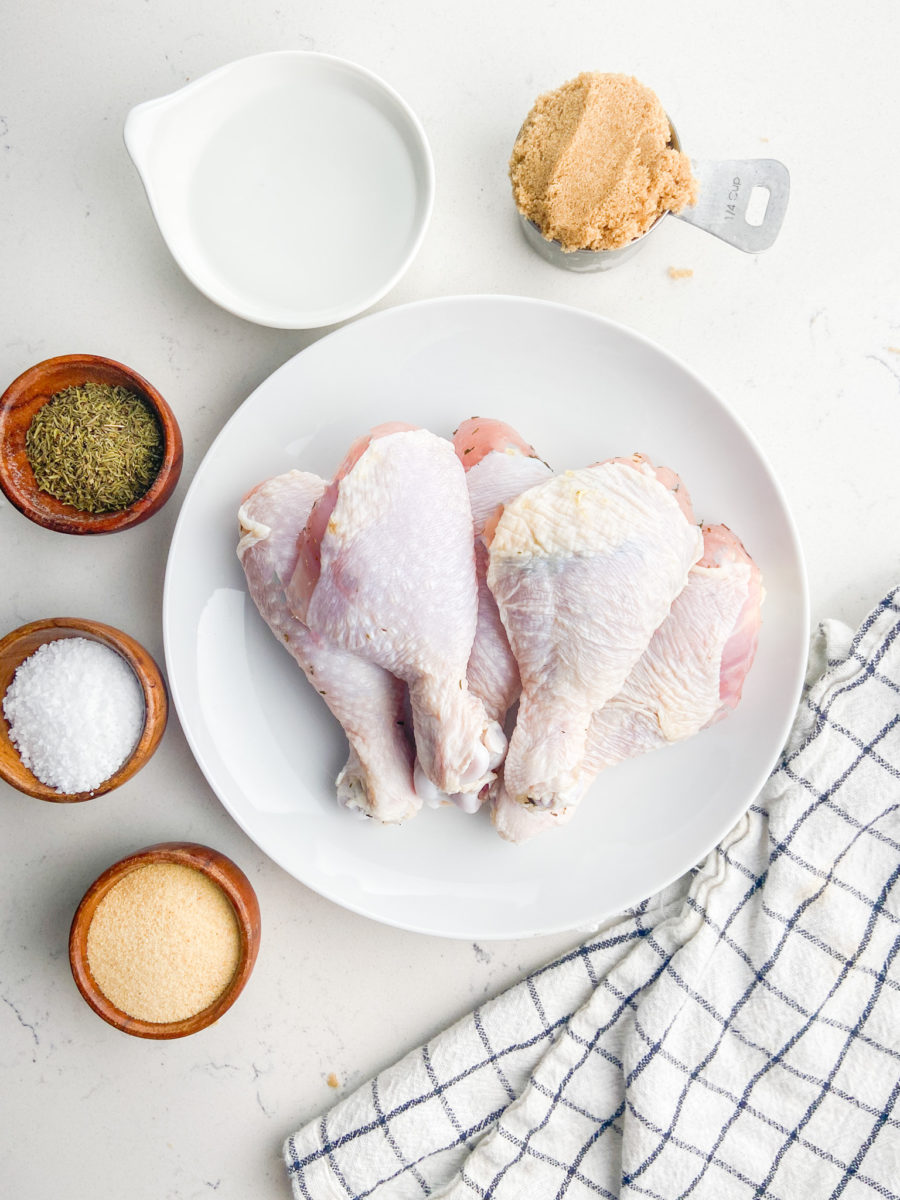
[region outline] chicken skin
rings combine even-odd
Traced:
[[[331,486],[311,514],[298,548],[298,561],[287,592],[289,607],[317,636],[404,681],[409,688],[419,772],[440,792],[477,794],[490,779],[506,745],[501,728],[486,713],[483,702],[467,688],[466,670],[476,628],[477,600],[471,510],[464,472],[451,443],[423,429],[396,426],[379,429],[353,446]]]
[[[290,579],[296,565],[298,533],[307,521],[312,506],[325,490],[326,482],[308,473],[291,471],[260,484],[245,499],[239,510],[240,539],[237,552],[245,573],[251,598],[278,641],[287,648],[343,727],[350,744],[350,758],[336,780],[338,799],[344,805],[387,823],[403,821],[417,813],[421,803],[413,788],[413,752],[405,727],[403,684],[389,673],[324,641],[288,610],[284,582]]]

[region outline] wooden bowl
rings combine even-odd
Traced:
[[[166,688],[160,669],[146,650],[135,639],[115,628],[90,619],[68,618],[51,618],[32,622],[15,629],[0,640],[0,777],[19,791],[42,800],[67,803],[85,801],[113,790],[134,776],[153,754],[163,734],[167,722],[168,704]],[[131,754],[113,775],[90,792],[60,793],[40,781],[23,763],[9,736],[9,726],[2,712],[2,700],[19,665],[44,643],[66,637],[82,637],[104,644],[119,654],[133,670],[142,688],[145,712],[142,732]]]
[[[129,528],[146,520],[162,507],[175,488],[181,472],[183,457],[182,437],[175,417],[165,400],[151,384],[127,366],[109,359],[92,355],[67,355],[46,360],[28,369],[9,386],[0,398],[0,487],[12,504],[31,520],[49,529],[70,534],[109,533]],[[162,465],[149,490],[129,507],[113,512],[91,514],[61,502],[38,487],[26,453],[25,442],[27,431],[38,409],[60,390],[92,382],[124,387],[141,397],[154,410],[163,434],[164,452]]]
[[[84,999],[97,1014],[114,1027],[133,1036],[154,1039],[173,1039],[193,1034],[217,1021],[233,1004],[243,989],[253,969],[258,953],[261,935],[260,914],[257,897],[247,877],[233,861],[219,852],[203,845],[187,842],[159,843],[138,851],[112,865],[91,885],[78,906],[71,927],[69,943],[69,958],[74,979]],[[156,1023],[131,1017],[111,1003],[95,983],[88,964],[87,951],[88,930],[98,905],[115,884],[136,868],[162,862],[174,863],[197,869],[220,887],[230,902],[236,918],[240,940],[239,961],[231,982],[211,1005],[190,1017],[174,1022]]]

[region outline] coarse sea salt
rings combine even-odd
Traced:
[[[9,726],[9,736],[23,762],[41,782],[62,794],[92,791],[112,776],[130,755],[140,736],[145,718],[142,689],[132,669],[118,653],[103,644],[81,637],[55,639],[42,645],[20,664],[3,698],[3,711]]]

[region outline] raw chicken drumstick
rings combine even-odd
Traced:
[[[413,785],[413,753],[404,725],[405,690],[401,682],[386,671],[321,639],[288,611],[283,584],[291,578],[297,559],[297,539],[314,503],[325,491],[326,483],[314,475],[293,471],[262,483],[246,497],[239,511],[240,539],[238,551],[252,599],[278,641],[284,644],[345,730],[350,744],[350,758],[336,780],[339,802],[385,822],[398,822],[414,815],[421,805]]]
[[[478,602],[476,632],[467,668],[469,689],[482,699],[488,716],[502,725],[520,690],[519,674],[495,601],[486,581],[488,552],[481,537],[485,522],[500,505],[551,474],[550,468],[537,457],[535,451],[508,424],[492,419],[470,418],[460,425],[453,437],[454,448],[465,469],[474,525],[474,545]],[[477,793],[459,793],[447,796],[420,779],[418,785],[421,794],[434,807],[450,800],[466,812],[476,812],[488,799],[499,783],[494,779]]]
[[[592,773],[641,753],[687,738],[720,720],[736,707],[756,650],[763,597],[761,573],[735,535],[725,525],[703,527],[704,555],[690,571],[688,582],[620,693],[592,717],[586,765]]]
[[[524,842],[546,830],[566,823],[574,815],[576,803],[572,802],[566,807],[550,810],[517,803],[511,799],[503,784],[503,780],[499,779],[490,787],[491,819],[501,836],[512,842]],[[652,471],[656,479],[673,495],[689,524],[696,525],[696,520],[689,495],[679,476],[672,470],[664,466],[656,467],[644,454],[636,453],[628,457],[620,457],[609,460],[636,469],[645,467]],[[589,785],[592,775],[587,773],[584,780],[584,788]]]
[[[586,783],[603,769],[621,761],[691,736],[724,718],[738,703],[744,682],[756,653],[763,595],[761,573],[736,536],[723,525],[703,528],[704,554],[690,570],[688,582],[619,693],[591,718],[585,762]],[[492,816],[498,832],[509,841],[523,842],[549,826],[554,815],[559,823],[574,814],[574,804],[555,814],[515,804],[501,788],[494,803]]]
[[[513,801],[555,811],[579,800],[584,788],[587,736],[593,714],[619,691],[687,581],[689,569],[702,555],[701,531],[687,519],[677,497],[645,462],[611,462],[564,473],[529,489],[507,505],[485,533],[490,553],[488,584],[495,597],[520,672],[522,688],[519,711],[504,767],[504,787]]]
[[[511,651],[494,597],[487,585],[488,550],[482,539],[485,524],[498,508],[529,488],[551,476],[551,470],[510,426],[500,421],[471,418],[460,425],[453,438],[455,449],[465,469],[474,524],[476,573],[478,588],[478,616],[476,632],[468,667],[469,686],[484,702],[489,715],[501,723],[520,692],[519,671]]]
[[[490,780],[506,746],[501,727],[487,716],[482,701],[467,689],[466,669],[475,633],[477,605],[471,510],[464,473],[451,443],[423,429],[381,427],[352,447],[334,482],[311,513],[288,592],[290,609],[321,637],[403,679],[409,688],[419,768],[433,787],[444,793],[476,793]]]

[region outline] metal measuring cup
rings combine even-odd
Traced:
[[[553,265],[576,272],[604,271],[619,265],[637,253],[651,234],[670,216],[696,226],[746,253],[756,253],[768,248],[774,243],[782,225],[789,197],[790,181],[788,168],[775,159],[691,160],[692,171],[700,186],[697,203],[678,212],[663,212],[644,233],[622,247],[596,250],[584,249],[565,251],[559,241],[545,238],[537,224],[519,212],[525,238],[534,250]],[[750,223],[747,219],[747,207],[756,188],[767,191],[768,197],[760,222]],[[670,146],[681,151],[678,135],[670,120]]]

